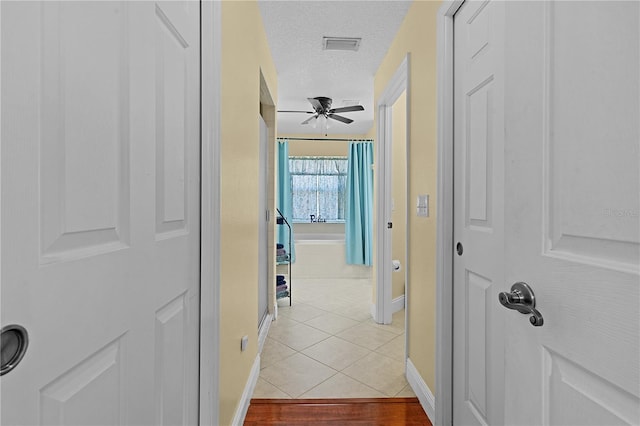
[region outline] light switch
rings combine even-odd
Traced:
[[[417,200],[416,214],[420,217],[428,217],[429,215],[429,195],[427,194],[420,194],[422,195],[418,195]]]
[[[241,351],[245,351],[248,345],[248,341],[249,337],[246,335],[241,338]]]

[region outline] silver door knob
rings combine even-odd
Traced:
[[[501,292],[498,297],[501,304],[507,308],[517,310],[523,314],[531,315],[529,319],[531,324],[534,326],[542,326],[544,322],[542,315],[535,307],[536,305],[535,296],[533,291],[525,282],[518,282],[512,285],[510,293],[505,292]]]
[[[19,364],[27,350],[29,340],[27,330],[23,327],[15,324],[3,327],[0,333],[0,376],[6,374],[15,368]]]

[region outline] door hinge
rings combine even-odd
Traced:
[[[392,229],[393,225],[392,222],[388,222],[387,224],[387,228],[390,229]]]

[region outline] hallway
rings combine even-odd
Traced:
[[[356,398],[415,397],[404,375],[405,343],[405,310],[394,313],[392,325],[379,325],[372,320],[370,313],[371,284],[369,280],[353,279],[297,279],[293,286],[293,307],[288,307],[288,299],[282,299],[278,308],[278,319],[272,323],[261,357],[261,372],[252,398]]]

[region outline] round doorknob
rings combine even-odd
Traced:
[[[29,343],[28,334],[24,327],[17,325],[9,325],[2,328],[0,332],[0,376],[6,374],[15,368],[20,362],[26,352]]]

